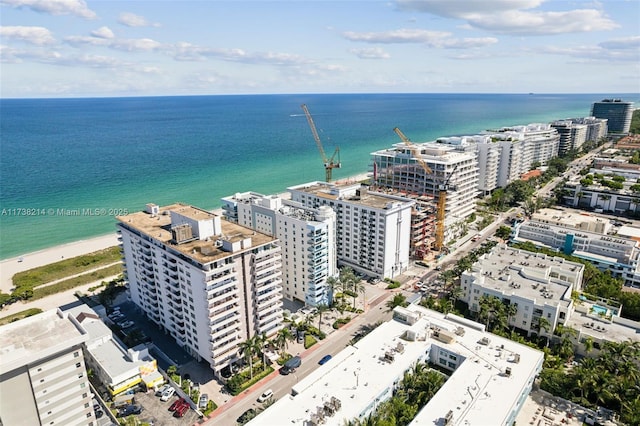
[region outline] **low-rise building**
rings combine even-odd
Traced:
[[[72,315],[82,326],[88,334],[84,352],[86,364],[93,371],[97,378],[112,396],[119,394],[140,384],[148,389],[152,389],[163,382],[164,378],[158,371],[156,359],[150,355],[146,346],[140,345],[133,348],[128,348],[114,336],[112,331],[102,320],[94,310],[84,304],[65,310],[65,314]]]
[[[492,251],[481,256],[469,271],[463,272],[461,276],[462,300],[469,305],[471,312],[480,312],[480,300],[482,296],[494,296],[506,303],[516,306],[516,313],[508,319],[509,324],[530,333],[550,335],[559,323],[564,325],[574,311],[572,292],[581,290],[584,265],[566,260],[560,257],[551,257],[544,254],[519,250],[501,244],[494,247]],[[540,318],[547,320],[550,326],[548,331],[538,329]]]
[[[75,318],[58,309],[44,312],[0,327],[0,418],[3,426],[41,425],[78,425],[95,426],[97,422],[91,401],[92,397],[85,364],[83,346],[89,337],[87,332]]]
[[[531,215],[531,218],[515,225],[512,240],[522,242],[530,241],[537,245],[557,250],[589,261],[601,270],[610,271],[612,275],[623,279],[626,286],[640,286],[639,260],[640,256],[640,243],[638,238],[618,234],[614,235],[610,221],[599,217],[556,209],[543,209]],[[622,234],[627,232],[622,229]]]
[[[532,387],[533,381],[542,368],[543,352],[486,332],[483,325],[451,314],[446,315],[414,305],[405,308],[398,307],[394,311],[393,319],[381,325],[355,344],[348,347],[292,387],[292,396],[281,398],[251,421],[247,425],[310,425],[314,424],[341,425],[353,419],[363,420],[377,409],[380,404],[391,397],[405,374],[417,362],[429,363],[450,374],[445,383],[427,405],[421,409],[411,425],[444,424],[446,418],[455,424],[475,424],[512,425]]]

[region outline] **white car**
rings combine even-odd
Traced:
[[[175,389],[172,387],[170,387],[164,391],[160,399],[164,402],[168,401],[175,393]]]
[[[120,327],[124,329],[124,328],[128,328],[133,326],[134,324],[134,322],[129,320],[127,321],[121,322],[117,324]]]
[[[273,391],[270,389],[268,389],[259,396],[261,397],[258,397],[257,402],[261,403],[267,400],[273,396]]]

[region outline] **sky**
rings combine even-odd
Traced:
[[[0,0],[0,98],[35,98],[244,94],[346,93],[640,93],[640,1],[636,0],[395,0],[389,1],[355,0],[218,1],[122,0]]]

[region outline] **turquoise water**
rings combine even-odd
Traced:
[[[281,192],[288,186],[315,180],[324,180],[324,167],[300,104],[306,103],[313,117],[326,151],[330,156],[339,145],[342,168],[333,170],[335,180],[367,171],[371,152],[400,141],[392,129],[397,126],[413,141],[422,142],[445,136],[475,133],[484,129],[588,115],[592,103],[609,95],[371,94],[341,95],[277,95],[75,99],[0,100],[0,258],[6,258],[64,243],[106,234],[115,231],[114,213],[142,210],[146,203],[166,204],[181,201],[209,209],[219,208],[221,197],[248,190],[269,193]],[[638,103],[640,95],[614,95]]]
[[[594,304],[591,308],[594,312],[595,314],[600,315],[605,315],[608,313],[608,309],[604,307],[599,306]]]

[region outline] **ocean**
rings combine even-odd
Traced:
[[[400,141],[392,129],[397,126],[414,142],[423,142],[446,136],[473,134],[488,128],[552,121],[557,119],[588,116],[592,103],[614,95],[494,94],[312,94],[308,95],[263,95],[64,99],[0,99],[0,260],[57,245],[115,232],[115,215],[142,210],[146,203],[167,204],[179,201],[208,209],[218,208],[222,197],[249,190],[268,194],[282,192],[289,186],[316,180],[324,180],[324,166],[301,106],[306,103],[313,118],[328,157],[339,147],[342,168],[333,170],[334,180],[367,172],[371,153]],[[639,103],[640,96],[620,94],[614,96]]]

